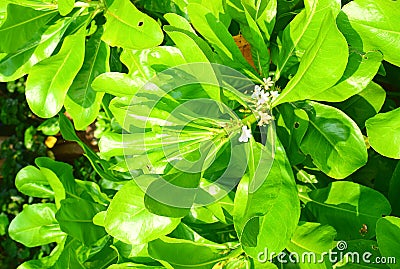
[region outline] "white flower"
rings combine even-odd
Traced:
[[[263,79],[264,83],[264,87],[267,89],[268,89],[274,85],[274,83],[271,78],[271,77],[266,78],[268,79],[264,78]]]
[[[255,85],[254,91],[251,97],[251,98],[256,99],[260,96],[262,88],[261,89],[260,85]]]
[[[269,99],[270,93],[268,92],[261,91],[257,104],[257,105],[261,105],[265,103],[270,101]]]
[[[248,142],[248,141],[251,136],[251,130],[246,126],[242,126],[242,133],[240,137],[239,138],[239,142]]]
[[[268,125],[272,120],[273,118],[269,113],[259,112],[260,119],[258,123],[258,126]]]
[[[271,91],[270,94],[271,92],[271,97],[273,98],[271,98],[273,102],[279,95],[279,92],[277,91]]]

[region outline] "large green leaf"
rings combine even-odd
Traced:
[[[291,79],[277,99],[273,103],[273,107],[280,103],[308,99],[324,91],[334,85],[342,76],[346,67],[348,56],[348,46],[345,39],[336,26],[335,19],[330,11],[325,16],[316,39],[306,50],[302,58],[297,72],[293,78]],[[333,47],[337,51],[331,51]]]
[[[246,253],[256,259],[259,252],[263,252],[266,247],[269,252],[279,253],[286,247],[297,226],[300,213],[300,205],[297,193],[295,182],[291,168],[282,145],[279,143],[276,147],[273,163],[269,173],[262,173],[265,179],[258,189],[251,191],[253,183],[247,174],[243,177],[238,186],[234,202],[234,210],[233,215],[235,228]],[[254,158],[250,161],[249,166],[256,165],[260,162],[260,156],[265,156],[255,144],[252,148]],[[259,169],[265,169],[265,163]]]
[[[365,121],[371,117],[377,114],[381,109],[385,101],[386,97],[386,91],[379,85],[371,81],[361,92],[351,97],[345,101],[334,105],[340,109],[353,119],[357,124],[361,128],[365,127]]]
[[[57,21],[50,25],[44,33],[40,41],[26,44],[24,47],[12,53],[6,54],[2,57],[0,55],[0,81],[12,81],[17,79],[28,73],[32,66],[41,61],[49,57],[53,53],[65,31],[72,21],[72,18],[65,18]]]
[[[74,121],[75,128],[78,130],[83,130],[96,119],[101,106],[101,103],[104,93],[94,91],[91,85],[92,81],[100,74],[109,71],[109,46],[102,41],[101,42],[102,31],[101,27],[88,41],[86,44],[84,62],[82,67],[79,71],[68,91],[65,101],[65,107],[68,113],[70,114]]]
[[[283,32],[279,47],[279,53],[274,53],[274,60],[277,66],[277,71],[274,77],[278,80],[282,73],[286,73],[290,74],[289,69],[298,63],[299,59],[297,58],[302,58],[305,51],[309,48],[320,33],[321,26],[325,23],[333,23],[330,21],[324,22],[324,17],[328,14],[333,12],[334,19],[340,10],[341,3],[337,0],[332,1],[330,0],[309,0],[304,1],[305,9],[298,14],[286,27]]]
[[[129,74],[114,72],[108,72],[100,75],[94,79],[92,86],[96,91],[105,92],[119,97],[128,96],[132,96],[146,84],[156,73],[173,66],[177,66],[186,63],[179,49],[169,46],[160,46],[158,47],[141,50],[124,50],[121,55],[121,61],[129,68]]]
[[[380,252],[381,252],[382,256],[387,257],[394,257],[398,262],[400,259],[400,244],[398,240],[400,236],[400,218],[392,217],[393,216],[388,216],[378,220],[376,227],[376,235]],[[389,267],[393,269],[398,269],[400,266],[397,262],[397,264],[388,264]]]
[[[363,51],[378,50],[382,52],[385,60],[393,64],[400,66],[400,49],[398,45],[400,41],[400,25],[398,19],[400,12],[400,4],[398,1],[386,0],[377,1],[371,0],[356,0],[349,3],[343,7],[343,11],[338,18],[338,24],[343,33],[347,32],[350,37],[348,39],[351,46],[359,50]]]
[[[53,18],[57,15],[57,11],[53,10],[36,10],[32,8],[22,6],[13,4],[8,4],[7,9],[7,18],[0,28],[0,36],[2,37],[0,43],[0,52],[12,53],[20,49],[29,42],[34,43],[39,40],[44,29],[46,29],[44,26]]]
[[[105,235],[106,235],[104,228],[93,224],[93,217],[99,212],[106,209],[104,206],[87,201],[83,199],[73,198],[68,198],[61,201],[61,206],[55,215],[61,229],[62,230],[69,235],[77,239],[85,245],[89,246],[97,241]]]
[[[56,208],[54,204],[44,204],[38,204],[28,205],[14,218],[9,227],[9,234],[12,239],[21,243],[28,247],[34,247],[49,244],[49,243],[61,241],[65,235],[61,230],[55,216]]]
[[[325,188],[314,190],[308,193],[300,193],[300,197],[307,207],[321,224],[327,224],[333,226],[336,230],[338,234],[337,239],[342,240],[346,240],[366,238],[373,238],[375,235],[375,229],[376,223],[381,216],[390,214],[391,210],[390,204],[382,194],[372,189],[356,183],[345,181],[338,181],[330,184]],[[368,231],[365,235],[359,231],[365,224],[367,227]]]
[[[164,238],[155,240],[149,243],[148,247],[149,255],[155,259],[165,261],[175,269],[191,268],[210,269],[220,261],[226,259],[226,254],[229,249],[225,245],[211,244],[206,244],[196,243],[191,241],[164,237]]]
[[[37,64],[31,69],[26,86],[26,97],[31,110],[40,117],[47,118],[54,116],[59,112],[63,105],[67,92],[83,63],[84,57],[85,33],[85,29],[83,29],[78,32],[65,38],[65,40],[59,52],[55,55]]]
[[[337,84],[330,88],[318,94],[311,97],[312,100],[324,101],[337,102],[343,101],[365,89],[371,81],[378,71],[380,65],[383,58],[381,53],[376,51],[372,51],[374,52],[369,52],[364,55],[356,52],[351,53],[349,57],[347,66],[342,77]]]
[[[143,49],[158,46],[163,40],[163,34],[159,25],[156,21],[147,15],[141,12],[128,0],[105,0],[106,8],[105,18],[108,20],[104,26],[104,33],[102,39],[111,46],[117,46],[129,49]]]
[[[123,242],[135,245],[145,243],[156,239],[173,231],[180,222],[181,219],[158,216],[150,212],[145,208],[144,201],[144,193],[142,189],[136,185],[135,181],[130,181],[119,190],[111,202],[106,214],[105,223],[106,230],[110,235]]]
[[[208,9],[199,4],[193,3],[188,5],[188,12],[192,23],[194,27],[203,37],[209,41],[217,53],[222,59],[224,64],[239,69],[251,76],[254,70],[251,66],[245,59],[225,25],[215,17],[215,15]]]
[[[362,166],[367,162],[367,149],[361,132],[358,126],[345,114],[336,108],[314,102],[310,102],[302,108],[307,112],[309,119],[309,124],[308,129],[301,143],[300,148],[303,153],[310,155],[315,165],[323,172],[329,176],[338,179],[345,178]]]
[[[288,251],[295,253],[300,257],[307,257],[306,259],[299,259],[299,265],[301,269],[316,269],[331,268],[325,264],[327,263],[329,264],[328,258],[321,255],[323,253],[328,253],[336,246],[336,242],[334,240],[336,236],[336,232],[334,228],[328,225],[322,225],[318,223],[306,222],[301,222],[293,235],[289,244],[287,247]],[[305,256],[307,253],[314,253],[316,256]],[[320,260],[326,260],[322,263],[319,263]]]
[[[373,149],[379,153],[387,157],[398,159],[400,159],[400,108],[384,113],[380,113],[373,117],[367,120],[365,124],[367,129],[368,140]]]
[[[15,180],[15,184],[18,190],[24,194],[34,197],[43,198],[47,198],[54,197],[54,192],[51,188],[49,183],[45,176],[40,172],[40,170],[33,166],[26,166],[18,172]]]
[[[71,12],[73,10],[75,2],[75,0],[58,0],[57,2],[58,6],[58,10],[60,14],[60,15],[64,16]]]

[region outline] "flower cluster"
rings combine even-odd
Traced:
[[[255,103],[255,111],[258,122],[257,125],[262,126],[270,124],[273,119],[274,119],[271,113],[271,104],[279,95],[279,91],[270,89],[274,87],[274,83],[270,77],[268,78],[263,78],[264,85],[255,85],[254,90],[251,96]],[[239,142],[248,142],[248,140],[251,136],[251,130],[246,127],[248,126],[242,126],[242,132],[239,138]]]

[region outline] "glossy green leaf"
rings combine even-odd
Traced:
[[[64,16],[68,14],[73,10],[75,2],[75,0],[58,0],[57,2],[58,6],[58,10],[60,14],[60,15]]]
[[[59,125],[59,121],[57,117],[55,117],[46,120],[37,127],[37,130],[48,136],[53,136],[58,134],[60,130]]]
[[[274,61],[276,62],[277,68],[277,72],[274,77],[278,80],[282,73],[288,73],[288,70],[299,62],[299,58],[302,58],[306,55],[303,55],[320,35],[324,33],[320,29],[322,24],[329,24],[324,27],[332,27],[335,23],[332,21],[324,21],[325,15],[333,13],[334,19],[340,10],[341,5],[340,1],[336,0],[332,1],[328,0],[307,0],[309,1],[304,1],[305,9],[300,12],[286,27],[283,32],[279,48],[279,53],[276,53]],[[342,51],[345,52],[346,48]]]
[[[165,261],[175,269],[190,268],[208,269],[211,268],[225,257],[228,249],[224,245],[195,243],[191,241],[169,238],[165,237],[165,238],[155,240],[149,243],[148,249],[150,256],[156,259]]]
[[[367,120],[365,124],[367,129],[368,140],[373,149],[384,156],[391,158],[400,159],[400,107],[391,111],[384,113],[380,113],[373,117]]]
[[[56,209],[54,204],[44,204],[39,204],[27,205],[12,221],[9,227],[9,234],[12,239],[21,243],[28,247],[32,247],[39,246],[51,243],[61,241],[65,234],[61,230],[55,216]]]
[[[329,253],[336,245],[335,239],[336,235],[336,232],[334,228],[328,225],[322,225],[318,223],[306,222],[301,222],[293,235],[289,244],[287,248],[289,252],[296,253],[299,257],[299,262],[298,264],[301,269],[309,269],[316,268],[314,269],[332,268],[329,264],[329,259],[321,255],[324,253]],[[316,256],[307,256],[306,257],[307,253],[314,253]],[[304,254],[305,259],[302,258]],[[322,260],[325,262],[318,262]]]
[[[74,121],[75,128],[78,130],[83,130],[95,120],[101,107],[101,103],[104,93],[94,91],[91,85],[92,81],[99,75],[105,72],[109,71],[109,64],[108,63],[110,54],[108,45],[101,41],[102,31],[100,28],[88,41],[85,48],[85,56],[83,65],[76,76],[67,93],[65,101],[65,107],[68,113],[70,114]]]
[[[378,50],[383,53],[384,59],[389,62],[398,66],[400,66],[400,49],[398,45],[400,41],[400,25],[396,22],[400,13],[400,4],[398,1],[386,0],[379,1],[369,0],[356,0],[349,3],[343,7],[343,13],[339,15],[338,22],[340,29],[344,32],[348,32],[351,37],[349,40],[349,44],[353,47],[362,51]]]
[[[126,262],[128,263],[114,264],[106,268],[109,269],[130,269],[128,268],[135,269],[165,269],[165,267],[161,266],[155,266],[139,264],[134,263],[130,262]]]
[[[142,244],[158,238],[171,232],[179,224],[180,219],[158,216],[150,212],[145,208],[144,201],[144,192],[138,187],[134,181],[130,181],[121,188],[113,198],[107,211],[105,222],[106,231],[112,236],[119,240],[128,244]]]
[[[0,81],[13,81],[27,74],[33,65],[51,56],[51,55],[57,46],[67,28],[73,20],[70,18],[64,18],[66,19],[61,19],[55,22],[46,29],[40,41],[26,44],[25,46],[12,53],[6,54],[2,57],[0,55]]]
[[[188,12],[192,23],[195,29],[204,37],[209,41],[217,53],[221,58],[225,64],[242,70],[250,75],[253,69],[250,65],[244,58],[225,25],[215,17],[210,10],[198,4],[193,3],[188,5]]]
[[[335,229],[328,225],[324,225],[317,223],[308,222],[304,222],[299,224],[299,225],[292,237],[290,243],[287,247],[289,251],[294,252],[302,253],[308,251],[320,254],[324,252],[327,252],[332,249],[336,246],[335,238],[337,234]]]
[[[54,192],[51,188],[49,183],[45,176],[40,172],[40,170],[33,166],[26,166],[18,172],[15,180],[15,184],[18,190],[24,194],[27,195],[40,198],[47,198],[54,197]]]
[[[286,247],[297,226],[300,214],[300,204],[298,199],[296,186],[291,167],[287,159],[283,146],[278,143],[276,147],[273,163],[269,173],[264,173],[265,179],[259,188],[250,193],[252,183],[247,176],[243,177],[238,186],[234,202],[235,209],[233,213],[235,229],[247,254],[256,259],[259,252],[263,252],[266,247],[270,252],[278,253]],[[254,159],[254,163],[257,164],[261,153],[256,153]],[[252,150],[257,150],[254,146]]]
[[[52,267],[52,269],[63,269],[68,268],[68,269],[72,268],[77,269],[86,269],[80,260],[80,257],[83,257],[89,254],[88,253],[87,249],[83,249],[83,245],[78,240],[71,237],[67,237],[64,248],[58,259]]]
[[[391,178],[390,183],[389,189],[388,198],[391,204],[393,212],[392,211],[393,215],[400,216],[400,205],[399,201],[398,192],[400,188],[400,163],[398,162],[396,167]]]
[[[366,88],[356,95],[351,97],[345,101],[334,105],[340,109],[353,119],[361,129],[365,126],[365,121],[371,117],[377,114],[381,109],[385,101],[386,97],[386,93],[384,89],[380,86],[374,82],[370,82],[366,87]]]
[[[105,207],[82,199],[74,198],[68,198],[61,201],[61,206],[58,210],[55,216],[60,226],[61,230],[76,239],[88,246],[94,243],[104,236],[106,233],[103,227],[98,226],[93,223],[93,217],[99,212],[106,209]]]
[[[277,99],[273,103],[273,107],[280,103],[308,99],[322,92],[331,87],[341,78],[346,68],[348,56],[348,47],[345,39],[336,26],[334,17],[330,11],[321,23],[320,30],[315,40],[306,50],[302,58],[297,72],[293,78],[291,79]],[[332,48],[335,48],[336,52],[332,53]]]
[[[314,102],[310,102],[302,108],[307,112],[309,119],[309,124],[308,129],[301,143],[300,149],[306,154],[310,155],[315,165],[323,172],[329,176],[338,179],[345,178],[362,166],[367,162],[367,151],[363,136],[358,126],[345,114],[336,108]]]
[[[277,133],[280,138],[283,145],[287,153],[287,156],[292,165],[296,165],[304,161],[305,157],[303,153],[300,150],[300,145],[303,138],[307,130],[309,123],[308,115],[304,110],[297,108],[290,104],[281,104],[277,109],[279,112],[279,118],[275,120],[277,120]]]
[[[36,10],[32,8],[22,6],[13,4],[8,4],[7,9],[7,17],[4,23],[0,27],[0,34],[2,38],[0,42],[0,52],[12,53],[20,49],[29,42],[34,42],[39,40],[45,25],[53,18],[57,15],[57,12],[53,10]]]
[[[341,181],[330,183],[328,187],[315,190],[308,193],[301,193],[300,197],[307,207],[321,224],[327,224],[334,227],[337,232],[337,239],[342,240],[347,240],[365,238],[369,239],[375,237],[375,229],[376,223],[381,216],[390,214],[391,210],[390,204],[384,196],[377,191],[353,182]],[[367,226],[368,232],[365,234],[359,233],[364,224]]]
[[[84,57],[85,32],[83,28],[82,30],[73,35],[66,37],[64,42],[59,52],[55,55],[37,64],[31,69],[30,74],[27,80],[26,89],[26,97],[29,105],[33,112],[39,116],[44,118],[48,118],[57,114],[63,106],[67,92],[83,63]]]
[[[395,257],[396,261],[400,260],[400,244],[398,240],[400,233],[400,218],[388,216],[378,220],[376,227],[376,235],[380,252],[381,252],[382,256],[387,257]],[[389,268],[395,269],[399,268],[399,264],[388,264]]]
[[[368,86],[378,71],[380,65],[383,58],[381,52],[369,52],[364,55],[360,55],[359,53],[354,52],[350,54],[346,69],[342,77],[337,84],[330,88],[322,92],[317,95],[311,97],[310,99],[315,100],[322,101],[339,102],[343,101],[356,94],[360,92]]]
[[[160,27],[156,21],[147,15],[141,12],[128,0],[109,0],[105,2],[106,6],[106,11],[105,16],[107,20],[106,24],[104,26],[104,33],[102,38],[109,46],[117,46],[129,49],[143,49],[158,46],[163,40],[163,34]]]
[[[105,92],[119,97],[128,96],[132,96],[146,84],[156,73],[173,66],[177,66],[186,63],[179,49],[169,46],[160,46],[158,47],[141,50],[124,50],[121,56],[121,61],[129,68],[129,74],[114,72],[108,72],[100,75],[93,81],[92,86],[96,91]]]

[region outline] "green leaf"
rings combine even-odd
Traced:
[[[366,87],[366,88],[356,95],[351,97],[342,103],[334,104],[336,107],[340,109],[353,119],[357,124],[361,128],[365,127],[365,121],[371,117],[377,114],[381,109],[385,101],[386,97],[386,93],[384,89],[379,85],[371,81]]]
[[[300,254],[307,251],[322,254],[323,252],[327,252],[332,249],[336,246],[335,238],[337,234],[335,229],[328,225],[323,225],[319,223],[305,222],[301,222],[292,237],[290,243],[287,248],[291,252],[296,252]]]
[[[53,10],[36,10],[32,8],[22,6],[9,3],[7,7],[7,17],[4,23],[0,27],[0,34],[2,38],[0,44],[0,52],[12,53],[20,49],[29,42],[36,43],[34,42],[39,40],[46,24],[57,15],[57,12]]]
[[[200,5],[200,4],[193,3],[188,5],[188,13],[191,21],[194,27],[202,36],[208,40],[226,65],[240,69],[250,75],[254,70],[251,66],[245,59],[225,25],[215,17],[210,10]]]
[[[53,136],[58,134],[60,130],[59,125],[59,120],[57,117],[55,117],[51,118],[46,120],[37,127],[37,130],[42,132],[44,134],[49,136]]]
[[[58,10],[60,14],[60,15],[64,16],[68,14],[73,10],[75,2],[75,0],[58,0],[57,2],[58,6]]]
[[[303,138],[308,128],[309,122],[308,115],[304,110],[297,108],[290,104],[281,104],[277,109],[279,112],[279,117],[276,122],[277,124],[277,133],[280,138],[283,145],[287,153],[289,160],[292,165],[296,165],[304,161],[305,157],[303,153],[300,150],[300,145]]]
[[[149,242],[148,249],[150,256],[155,259],[165,261],[175,269],[189,268],[210,269],[220,261],[226,259],[226,253],[228,250],[227,246],[215,244],[206,244],[196,243],[191,241],[164,237],[164,238],[155,240],[151,242]]]
[[[104,33],[102,38],[109,46],[117,46],[129,49],[143,49],[158,46],[163,40],[163,34],[159,25],[156,21],[147,15],[141,12],[128,0],[107,0],[105,4],[107,9],[105,15],[107,21],[104,27]]]
[[[59,52],[55,55],[37,64],[31,69],[26,86],[26,97],[31,110],[40,117],[49,118],[57,114],[63,106],[67,92],[83,63],[84,56],[85,30],[83,27],[80,31],[73,35],[67,36]]]
[[[273,107],[281,103],[307,99],[322,92],[331,87],[342,77],[346,67],[348,56],[348,48],[346,40],[337,28],[334,17],[330,11],[325,17],[320,28],[318,35],[314,42],[307,48],[302,58],[296,75],[291,79],[277,99],[273,103]],[[333,46],[336,50],[334,53],[332,50]]]
[[[83,130],[96,119],[101,106],[101,103],[104,93],[94,91],[91,85],[92,81],[99,75],[105,72],[109,71],[109,64],[108,63],[110,54],[108,45],[101,41],[102,32],[101,27],[86,43],[84,63],[75,78],[67,93],[65,101],[65,107],[68,113],[70,114],[74,121],[75,128],[78,130]]]
[[[270,54],[268,48],[269,44],[265,42],[262,33],[259,28],[256,21],[254,20],[249,11],[245,6],[244,11],[246,16],[247,24],[248,22],[248,27],[247,31],[243,31],[244,37],[251,45],[252,58],[254,62],[259,73],[264,77],[268,77],[269,75]],[[270,1],[271,4],[276,1]]]
[[[70,18],[63,18],[50,25],[44,32],[40,41],[26,44],[25,46],[12,53],[8,54],[3,57],[0,56],[0,81],[13,81],[27,74],[33,65],[49,57],[53,52],[57,46],[67,28],[73,20]]]
[[[314,102],[310,102],[302,108],[307,112],[309,119],[309,124],[308,129],[301,143],[300,147],[303,153],[308,154],[312,157],[313,163],[323,172],[329,176],[337,179],[341,179],[348,176],[359,168],[366,164],[367,160],[367,149],[361,132],[358,126],[345,114],[336,108]]]
[[[33,197],[44,198],[49,198],[54,197],[54,192],[51,188],[49,183],[45,176],[42,174],[40,170],[33,166],[26,166],[18,172],[15,180],[15,184],[18,190],[22,193]]]
[[[92,86],[96,91],[105,92],[119,97],[128,96],[132,96],[146,84],[156,73],[173,66],[177,66],[186,63],[179,49],[169,46],[160,46],[158,47],[141,50],[124,50],[121,55],[121,61],[129,68],[129,74],[114,72],[108,72],[100,75],[94,79]]]
[[[252,183],[247,174],[243,177],[238,186],[234,202],[234,210],[233,215],[235,228],[246,253],[256,259],[259,252],[263,252],[266,247],[269,252],[279,253],[286,247],[297,226],[300,214],[300,205],[295,182],[291,168],[282,145],[277,141],[273,163],[269,173],[264,173],[265,179],[259,188],[251,192],[253,181]],[[253,146],[254,154],[254,160],[248,165],[257,165],[261,154],[259,147]]]
[[[106,235],[106,233],[103,227],[98,226],[93,223],[93,217],[99,212],[106,209],[106,207],[87,201],[83,199],[73,198],[68,198],[61,201],[61,206],[55,215],[58,222],[62,231],[75,238],[87,246],[89,246],[97,241],[101,238]]]
[[[303,269],[314,268],[316,269],[331,268],[328,258],[324,256],[324,253],[328,253],[337,246],[334,240],[336,236],[336,232],[334,228],[328,225],[322,225],[318,223],[306,222],[301,222],[292,237],[287,249],[288,251],[298,255],[299,259],[299,267]],[[307,253],[314,253],[315,255],[306,256],[309,254]]]
[[[391,111],[384,113],[380,113],[373,117],[367,120],[365,124],[366,126],[369,144],[371,145],[373,149],[384,156],[391,158],[400,159],[400,107]]]
[[[180,222],[180,219],[158,216],[150,212],[145,208],[144,201],[144,192],[138,187],[134,181],[130,181],[121,188],[113,198],[107,211],[105,222],[106,231],[112,236],[121,241],[133,245],[145,243],[156,239],[173,231]]]
[[[392,209],[392,214],[398,216],[400,216],[400,206],[398,194],[398,190],[400,189],[400,162],[398,162],[396,167],[391,178],[390,183],[388,198],[391,203]]]
[[[279,47],[279,52],[273,54],[273,56],[277,66],[277,70],[275,75],[275,79],[279,79],[282,73],[289,75],[290,74],[289,69],[296,65],[299,60],[297,58],[302,58],[306,55],[303,55],[321,34],[320,28],[323,24],[329,24],[324,27],[330,27],[335,23],[332,21],[323,21],[327,14],[333,13],[333,17],[335,18],[340,10],[341,5],[340,1],[336,0],[332,1],[328,0],[307,0],[309,1],[304,1],[305,9],[300,12],[286,27],[283,32]],[[278,1],[278,7],[279,5],[281,1]],[[343,52],[348,50],[344,49]],[[335,41],[339,42],[340,40]]]
[[[400,244],[398,240],[400,233],[400,218],[392,217],[393,216],[388,216],[378,220],[376,228],[376,235],[378,243],[379,249],[383,257],[395,257],[396,261],[400,261]],[[388,264],[389,267],[393,269],[398,269],[400,265],[396,264]]]
[[[400,49],[398,45],[400,41],[400,26],[397,22],[400,11],[400,4],[398,1],[386,0],[379,1],[369,0],[356,0],[346,4],[343,8],[343,13],[340,14],[338,18],[338,24],[342,32],[347,32],[350,37],[349,42],[350,46],[362,51],[378,50],[383,53],[383,56],[385,60],[395,65],[400,66]]]
[[[161,266],[154,266],[138,264],[130,262],[125,262],[127,263],[116,264],[110,265],[112,266],[107,267],[107,269],[130,269],[128,268],[135,269],[165,269],[165,267]]]
[[[7,216],[8,215],[6,215],[2,212],[0,215],[0,235],[3,236],[7,233],[7,228],[9,224],[9,220]]]
[[[352,52],[349,57],[346,69],[342,77],[337,84],[330,88],[322,92],[317,95],[311,97],[312,100],[336,102],[341,102],[358,93],[359,93],[369,85],[376,74],[381,64],[383,57],[380,52],[369,52],[363,55],[356,52]]]
[[[23,244],[28,247],[34,247],[48,244],[54,242],[59,242],[64,238],[65,234],[61,230],[55,216],[56,208],[54,204],[39,204],[27,205],[12,221],[9,228],[9,234],[12,239]]]
[[[53,266],[52,269],[66,269],[64,268],[73,269],[86,269],[82,264],[80,260],[80,257],[85,256],[89,254],[88,251],[82,248],[84,246],[78,240],[68,236],[66,240],[64,248],[60,256],[56,262]]]
[[[344,181],[338,181],[330,184],[325,188],[314,190],[306,194],[301,192],[300,196],[301,200],[305,203],[307,207],[321,224],[327,224],[333,226],[338,233],[337,238],[340,240],[347,240],[364,238],[373,238],[375,235],[375,229],[376,223],[381,216],[390,214],[391,210],[390,204],[382,194],[372,189],[356,183]],[[365,234],[359,233],[364,224],[367,226],[368,232]]]

